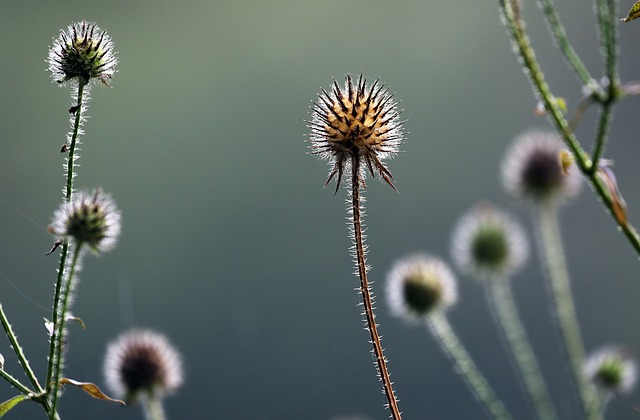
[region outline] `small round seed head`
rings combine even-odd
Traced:
[[[417,320],[427,316],[437,310],[443,310],[453,305],[457,300],[457,291],[455,277],[447,265],[439,259],[423,254],[408,257],[398,261],[394,264],[387,276],[387,285],[386,289],[388,301],[393,315],[405,317],[407,319]]]
[[[161,397],[179,388],[183,382],[182,358],[164,335],[148,330],[131,330],[121,335],[114,341],[108,345],[103,368],[106,382],[108,387],[115,396],[128,402],[134,402],[143,394],[153,397]]]
[[[506,154],[502,167],[502,181],[507,191],[518,198],[531,198],[536,201],[543,202],[556,202],[572,197],[579,192],[581,184],[581,178],[574,165],[564,171],[561,161],[562,144],[555,133],[536,130],[532,130],[519,136]]]
[[[96,189],[93,193],[80,192],[75,195],[71,202],[64,203],[55,211],[52,223],[49,227],[49,231],[58,236],[69,237],[76,241],[78,245],[87,245],[97,254],[114,248],[121,229],[121,218],[120,213],[111,196]]]
[[[584,372],[587,378],[599,389],[605,392],[614,394],[627,393],[634,387],[637,379],[637,365],[630,357],[629,352],[623,348],[615,347],[606,347],[592,353],[586,360],[584,364]]]
[[[115,73],[115,67],[118,60],[110,37],[94,23],[83,21],[78,23],[72,23],[66,31],[61,31],[59,37],[54,42],[48,53],[48,67],[54,81],[61,84],[77,78],[79,85],[85,85],[93,79],[98,80],[107,86]]]
[[[523,265],[528,255],[528,245],[523,228],[516,221],[506,214],[494,209],[490,204],[481,204],[474,208],[461,218],[454,229],[452,237],[451,251],[453,259],[458,267],[465,272],[486,278],[505,277]]]
[[[397,103],[378,79],[368,86],[362,73],[355,82],[348,73],[343,88],[335,79],[329,92],[323,89],[312,108],[312,119],[309,123],[310,132],[308,136],[312,153],[329,162],[331,168],[325,186],[336,176],[336,192],[339,187],[344,173],[351,168],[351,158],[357,158],[365,165],[372,177],[378,175],[393,188],[393,177],[383,163],[384,159],[393,157],[398,151],[403,139],[403,128]],[[359,182],[364,183],[364,171],[362,171]]]

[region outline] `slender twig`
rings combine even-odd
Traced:
[[[1,304],[0,305],[0,322],[22,367],[27,377],[36,391],[38,393],[42,393],[43,389],[37,379],[21,347],[18,342],[17,337],[8,321],[8,320]]]
[[[453,331],[444,314],[439,311],[430,315],[427,319],[427,324],[440,343],[443,349],[454,362],[457,366],[458,370],[464,378],[474,394],[482,403],[492,417],[497,420],[505,420],[512,419],[511,415],[497,397],[495,393],[485,378],[463,346]]]
[[[593,420],[601,418],[600,404],[593,390],[587,382],[583,373],[584,351],[579,325],[576,314],[564,252],[561,241],[557,216],[557,208],[553,203],[541,204],[537,207],[537,221],[539,232],[539,241],[541,254],[545,264],[554,305],[554,310],[558,321],[566,355],[573,374],[574,381],[579,393],[584,418]]]
[[[52,407],[51,420],[53,420],[53,415],[56,411],[59,398],[60,390],[59,382],[64,363],[64,353],[63,349],[64,345],[65,329],[66,317],[70,308],[72,292],[77,269],[80,261],[82,244],[79,243],[74,246],[73,255],[70,267],[64,283],[64,289],[61,295],[62,300],[62,304],[58,322],[54,327],[56,330],[55,336],[57,341],[55,345],[56,351],[55,359],[56,363],[53,367],[53,373],[51,393],[52,401]]]
[[[356,259],[360,281],[360,291],[362,296],[364,308],[364,314],[366,318],[367,328],[370,334],[377,368],[383,384],[384,392],[387,398],[390,411],[393,419],[397,420],[401,419],[401,414],[399,410],[392,383],[389,375],[383,350],[377,328],[368,278],[365,257],[365,250],[362,231],[361,213],[360,182],[360,158],[355,152],[351,159],[352,175],[351,179],[352,193],[352,209],[354,240],[356,255]]]
[[[599,85],[594,79],[578,55],[573,48],[567,37],[565,29],[555,8],[553,0],[540,0],[539,2],[555,40],[560,50],[564,55],[567,61],[582,83],[583,85],[587,87],[590,93],[594,94],[597,98],[601,98],[601,90]]]
[[[56,335],[58,331],[60,295],[62,286],[65,276],[66,263],[69,250],[69,244],[65,238],[61,251],[53,302],[52,319],[51,321],[53,326],[50,341],[47,369],[46,384],[47,391],[51,388],[54,366],[57,362],[55,356],[59,353],[56,346],[59,341]],[[65,194],[64,198],[65,202],[71,202],[73,194],[73,184],[76,154],[78,140],[80,133],[80,127],[82,123],[82,116],[85,106],[83,98],[85,84],[78,80],[77,100],[75,107],[75,117],[73,120],[73,128],[67,160],[67,174],[65,186]]]
[[[0,376],[20,391],[25,395],[30,395],[35,393],[27,387],[27,386],[23,384],[7,372],[2,369],[0,369]]]
[[[638,254],[640,254],[640,237],[633,226],[629,223],[623,223],[615,218],[616,211],[614,202],[607,188],[597,175],[597,167],[594,167],[590,157],[582,148],[572,130],[545,79],[528,38],[524,32],[522,23],[516,15],[512,6],[512,0],[499,0],[500,9],[506,23],[508,31],[519,55],[522,59],[524,67],[536,94],[543,102],[548,116],[558,132],[573,154],[577,165],[583,174],[587,177],[609,212]]]
[[[552,403],[538,363],[525,332],[513,298],[509,278],[492,278],[488,283],[489,298],[492,307],[496,310],[495,314],[500,325],[504,336],[519,370],[527,394],[540,419],[550,420],[558,419],[558,415]]]

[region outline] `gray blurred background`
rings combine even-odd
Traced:
[[[44,60],[54,37],[72,21],[93,20],[111,35],[121,60],[111,88],[93,87],[76,186],[88,189],[100,186],[112,193],[123,213],[123,234],[116,250],[99,258],[86,257],[73,313],[85,321],[87,330],[72,325],[67,376],[103,384],[101,364],[106,344],[130,326],[149,327],[166,333],[184,355],[187,381],[182,390],[165,401],[170,419],[385,419],[384,400],[369,354],[368,334],[363,331],[345,221],[345,190],[322,189],[328,168],[307,152],[305,118],[319,90],[349,72],[383,80],[400,100],[408,134],[402,153],[389,163],[400,194],[376,181],[368,182],[366,224],[380,329],[405,419],[484,419],[483,412],[425,328],[407,325],[389,315],[383,294],[385,275],[395,259],[420,250],[449,259],[450,232],[457,219],[478,201],[489,200],[518,217],[532,234],[532,208],[507,197],[497,178],[504,150],[525,129],[550,127],[546,119],[533,115],[536,101],[513,54],[494,1],[185,1],[103,2],[71,1],[38,3],[11,1],[0,2],[0,125],[3,129],[0,156],[0,299],[38,375],[43,376],[47,341],[42,319],[49,316],[58,255],[44,256],[54,240],[45,229],[61,199],[63,155],[58,152],[68,130],[69,90],[52,84]],[[587,188],[561,212],[562,228],[586,350],[620,343],[639,354],[640,279],[638,257],[591,190]],[[480,283],[460,275],[460,302],[450,313],[451,322],[494,387],[519,420],[531,414],[492,322]],[[538,257],[534,254],[513,282],[520,310],[563,418],[576,418],[575,400],[550,311]],[[637,124],[639,99],[630,97],[617,106],[606,157],[615,159],[615,171],[633,222],[640,225]],[[580,86],[553,45],[535,4],[527,0],[524,11],[538,55],[554,92],[574,107],[580,97]],[[597,78],[602,74],[591,2],[563,0],[559,10],[578,51]],[[64,419],[139,419],[142,411],[93,400],[76,389],[68,389],[60,407]],[[620,25],[622,81],[640,79],[637,45],[640,25],[634,22]],[[638,390],[608,406],[608,419],[637,418]],[[40,406],[25,402],[6,419],[44,419]],[[577,133],[589,150],[596,110],[589,110]],[[10,372],[23,379],[4,334],[0,346]],[[0,401],[16,394],[3,382],[0,386]],[[631,6],[631,1],[621,4],[621,18]]]

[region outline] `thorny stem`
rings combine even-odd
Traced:
[[[495,420],[510,420],[512,417],[503,404],[497,397],[495,393],[487,381],[455,334],[443,313],[432,313],[427,320],[427,324],[440,343],[443,349],[456,365],[459,371],[476,397],[482,402],[489,413]]]
[[[56,335],[58,331],[60,295],[65,273],[66,263],[69,250],[69,244],[65,239],[61,249],[60,261],[58,269],[54,295],[52,315],[52,331],[50,341],[47,369],[46,384],[47,391],[51,389],[52,380],[54,365],[57,363],[56,356],[59,352],[56,348],[58,340]],[[79,79],[78,84],[77,99],[75,107],[75,117],[73,121],[73,128],[67,160],[67,175],[64,200],[71,203],[73,192],[73,183],[77,144],[80,132],[80,128],[82,121],[82,113],[85,106],[83,103],[84,85]]]
[[[599,96],[600,89],[598,84],[593,78],[584,64],[575,51],[567,38],[565,29],[561,22],[554,5],[553,0],[540,0],[540,5],[543,11],[554,38],[569,64],[584,85],[588,87],[589,91]]]
[[[519,371],[527,394],[540,419],[551,420],[559,418],[551,399],[541,373],[539,365],[531,347],[515,305],[509,279],[501,277],[489,278],[487,289],[490,305],[495,310],[495,314],[500,325],[505,339]]]
[[[74,247],[73,255],[68,275],[65,281],[63,294],[61,295],[62,301],[62,306],[58,322],[55,326],[54,324],[56,344],[56,353],[55,358],[56,362],[53,369],[52,387],[50,391],[52,392],[52,412],[50,418],[52,420],[57,408],[60,392],[59,382],[64,363],[63,357],[64,333],[66,319],[71,303],[71,297],[77,268],[80,260],[82,244],[77,242]]]
[[[632,225],[616,218],[616,206],[613,196],[598,175],[598,166],[594,165],[590,157],[582,148],[572,130],[545,79],[528,38],[524,32],[524,25],[515,12],[512,3],[517,0],[498,0],[501,12],[507,25],[508,32],[523,63],[524,67],[536,94],[543,102],[548,116],[558,132],[571,151],[580,170],[589,180],[596,192],[603,202],[611,215],[638,254],[640,254],[640,237]],[[613,101],[616,97],[608,97],[608,101]]]
[[[354,153],[351,160],[352,174],[351,184],[352,188],[352,210],[354,237],[359,278],[360,278],[360,291],[362,296],[367,326],[369,332],[377,369],[383,383],[384,392],[387,398],[393,420],[400,420],[401,416],[388,371],[384,354],[377,328],[368,278],[365,257],[365,251],[363,240],[361,217],[360,180],[360,162],[358,154]]]
[[[572,370],[574,380],[580,397],[584,418],[593,420],[602,418],[597,397],[583,375],[584,350],[570,286],[570,282],[560,235],[557,217],[557,209],[553,203],[539,204],[537,209],[539,237],[541,252],[547,271],[556,316],[558,321],[566,355]]]

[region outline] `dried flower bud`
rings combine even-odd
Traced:
[[[98,80],[107,86],[115,73],[115,67],[118,60],[110,37],[95,24],[84,21],[78,23],[71,23],[66,32],[62,31],[49,50],[48,59],[48,68],[55,82],[62,83],[77,78],[80,85],[86,85],[93,79]]]
[[[453,305],[457,299],[457,291],[455,277],[447,265],[439,259],[426,255],[416,255],[398,261],[394,264],[387,277],[387,296],[392,313],[397,316],[401,316],[410,319],[419,319],[432,313],[437,310],[443,310]]]
[[[635,385],[637,378],[637,364],[631,359],[628,351],[622,348],[614,347],[606,347],[592,353],[586,360],[584,364],[584,372],[587,378],[597,387],[601,390],[607,393],[628,393]]]
[[[49,231],[55,235],[72,238],[80,245],[87,244],[96,254],[112,249],[115,245],[120,232],[120,213],[110,195],[104,193],[98,190],[91,193],[81,192],[76,194],[71,202],[62,204],[54,214],[52,223],[49,227]]]
[[[486,278],[503,277],[520,267],[528,257],[528,246],[523,228],[510,217],[487,204],[483,204],[476,207],[460,219],[453,233],[451,251],[454,260],[461,270]]]
[[[331,169],[325,186],[336,176],[336,192],[339,187],[344,173],[351,168],[351,158],[357,158],[363,161],[372,177],[377,174],[393,188],[392,175],[383,163],[384,159],[393,157],[398,151],[403,139],[403,131],[396,102],[386,88],[377,80],[368,87],[362,73],[355,83],[350,75],[346,75],[346,81],[343,89],[335,79],[330,93],[323,89],[312,109],[312,119],[309,125],[311,132],[309,136],[312,152],[330,163]],[[359,181],[364,183],[364,170]]]
[[[104,362],[104,373],[107,385],[115,396],[129,402],[135,402],[142,393],[149,397],[158,398],[179,388],[183,382],[182,360],[180,355],[174,348],[165,336],[149,330],[132,330],[121,335],[108,346]]]
[[[562,144],[555,133],[534,130],[525,133],[518,137],[505,156],[502,167],[502,177],[503,183],[508,192],[520,198],[530,198],[542,202],[556,202],[576,195],[581,185],[581,177],[574,166],[567,168],[566,174],[558,157],[562,149]]]

